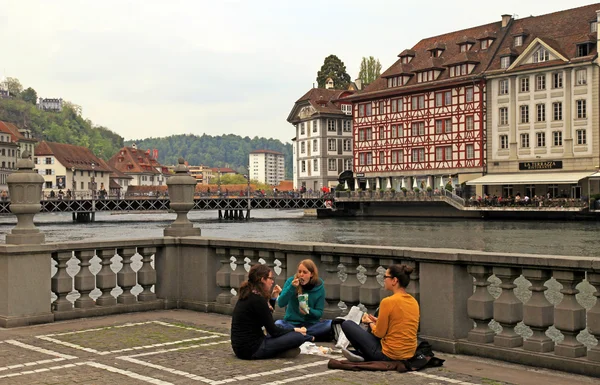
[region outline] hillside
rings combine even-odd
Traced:
[[[186,134],[182,135],[176,135],[160,138],[152,138],[127,141],[126,146],[135,142],[139,149],[159,149],[159,162],[166,165],[173,165],[177,163],[177,159],[181,156],[191,165],[204,165],[212,167],[230,167],[241,173],[246,173],[250,152],[255,150],[264,149],[278,151],[284,154],[285,158],[286,179],[292,179],[292,145],[273,139],[243,137],[231,134],[218,136]]]

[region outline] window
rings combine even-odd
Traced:
[[[426,108],[425,107],[425,99],[424,95],[419,95],[421,96],[414,96],[411,98],[411,102],[412,108],[413,110]]]
[[[54,170],[50,169],[45,169],[45,175],[52,175]]]
[[[536,134],[536,146],[539,147],[545,147],[545,133],[543,132],[539,132],[537,133]]]
[[[46,157],[45,160],[45,164],[50,165],[48,164],[53,164],[53,159],[50,157]]]
[[[553,81],[552,82],[552,88],[558,89],[559,88],[563,88],[563,73],[561,72],[556,72],[558,73],[553,73],[552,76]]]
[[[327,121],[328,125],[328,132],[335,132],[336,130],[336,121],[334,120],[329,120]]]
[[[300,129],[301,127],[300,134],[303,135],[305,134],[305,124],[307,123],[302,122],[304,123],[300,123]]]
[[[447,106],[451,105],[452,103],[452,93],[451,91],[448,91],[444,92],[444,105]]]
[[[536,75],[535,80],[536,78],[536,91],[545,90],[546,88],[546,78],[545,74],[543,75]]]
[[[306,161],[301,161],[301,170],[302,172],[306,172]]]
[[[394,138],[399,138],[403,136],[403,125],[401,124],[397,125],[391,125],[391,137]]]
[[[46,189],[47,188],[53,188],[52,183],[53,182],[45,182]]]
[[[343,151],[350,151],[352,150],[351,145],[351,140],[349,139],[344,139],[343,142]]]
[[[318,140],[316,139],[315,138],[312,142],[312,151],[314,152],[318,152]]]
[[[336,151],[336,139],[328,139],[328,151]]]
[[[452,160],[452,147],[450,146],[446,146],[442,147],[436,147],[436,160],[439,161],[445,161]]]
[[[313,171],[317,172],[319,171],[318,164],[318,159],[314,159],[313,162]]]
[[[473,102],[474,96],[474,91],[472,87],[468,87],[470,88],[466,88],[465,93],[466,94],[465,99],[466,102]]]
[[[482,50],[483,49],[487,49],[488,47],[488,40],[481,40],[480,45]]]
[[[336,159],[328,159],[328,171],[336,171],[337,169],[337,164]]]
[[[392,99],[391,104],[392,113],[398,112],[402,112],[403,110],[403,99]]]
[[[529,106],[527,105],[521,105],[520,108],[520,123],[529,123]]]
[[[341,107],[342,112],[346,114],[347,115],[352,115],[352,105],[350,104],[342,104]]]
[[[558,121],[562,120],[563,119],[562,112],[562,102],[557,102],[553,103],[553,120]]]
[[[586,56],[590,54],[590,44],[588,43],[577,44],[577,56],[579,57]]]
[[[499,81],[499,95],[505,95],[509,93],[509,83],[508,79],[503,79]]]
[[[529,77],[525,77],[520,79],[520,92],[529,92]]]
[[[379,103],[379,114],[384,114],[385,112],[385,102],[381,101]]]
[[[474,130],[474,117],[472,116],[466,116],[465,119],[465,123],[466,129],[467,131],[471,131]]]
[[[466,155],[467,159],[474,159],[474,145],[472,144],[467,144],[466,147]]]
[[[538,104],[536,105],[537,115],[537,122],[544,122],[546,121],[546,117],[545,104]]]
[[[352,170],[352,159],[345,159],[344,162],[344,169],[347,170]]]
[[[450,117],[449,119],[437,120],[435,122],[436,130],[436,134],[448,133],[452,132],[452,120]]]
[[[587,118],[586,100],[578,100],[576,101],[577,115],[577,119],[582,119]]]
[[[412,124],[412,135],[414,136],[425,135],[425,126],[424,122],[415,122],[413,123]]]
[[[372,140],[372,128],[368,127],[370,128],[364,128],[359,130],[359,141],[365,141]]]
[[[523,36],[521,35],[514,37],[514,45],[515,47],[522,46],[523,44]]]
[[[362,152],[364,153],[359,153],[359,165],[372,165],[372,153],[370,152]]]
[[[403,163],[403,150],[393,150],[391,151],[391,155],[392,159],[391,160],[392,164],[399,164]]]
[[[511,61],[511,57],[509,56],[504,56],[503,58],[502,56],[500,60],[501,68],[505,69],[509,67],[510,67]]]
[[[590,22],[590,33],[594,33],[597,32],[597,21],[594,21]]]
[[[553,146],[562,146],[563,144],[562,135],[562,131],[554,131],[553,134]]]
[[[383,164],[387,163],[385,161],[385,153],[384,151],[380,151],[379,154],[379,164]]]
[[[529,134],[527,133],[525,134],[521,134],[520,136],[521,144],[521,148],[528,148],[530,147]]]
[[[550,59],[549,52],[543,47],[542,47],[536,51],[533,55],[533,63],[543,62],[551,60]]]
[[[414,163],[418,163],[426,161],[425,160],[425,152],[424,148],[417,148],[412,150],[412,160]]]
[[[500,135],[500,149],[508,149],[508,135]]]
[[[576,73],[576,85],[586,85],[587,83],[587,70],[585,69],[581,70],[577,70]]]
[[[500,118],[499,121],[499,125],[507,125],[508,123],[508,108],[506,107],[501,107],[499,110],[499,114]]]
[[[305,147],[305,142],[301,142],[301,153],[304,154],[306,152]]]
[[[384,126],[380,126],[379,129],[379,139],[382,140],[380,139],[384,139],[386,138],[386,134],[385,130],[386,131]]]
[[[577,141],[577,145],[583,145],[587,144],[586,134],[586,130],[584,129],[578,129],[580,130],[576,130]]]
[[[469,68],[467,64],[459,64],[461,65],[451,66],[450,69],[450,77],[462,76],[465,75],[469,74]]]
[[[351,120],[344,120],[343,123],[343,131],[346,132],[350,132],[352,131]]]
[[[316,120],[311,122],[312,124],[312,132],[315,133],[318,131],[318,120],[317,122]]]

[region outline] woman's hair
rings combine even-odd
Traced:
[[[267,265],[261,264],[254,264],[251,268],[248,274],[248,279],[242,283],[239,289],[239,299],[247,299],[251,292],[255,292],[266,298],[270,298],[270,293],[265,290],[262,284],[262,279],[269,277],[271,270]]]
[[[308,284],[315,285],[315,286],[319,284],[320,280],[319,281],[318,269],[315,263],[310,259],[305,259],[300,262],[298,266],[303,265],[312,275],[312,276],[309,282],[305,283],[305,285]],[[301,285],[299,285],[297,289],[298,293],[301,293]]]
[[[388,268],[390,276],[398,279],[398,281],[401,287],[406,288],[410,281],[410,276],[414,270],[413,268],[404,264],[396,264],[392,265]]]

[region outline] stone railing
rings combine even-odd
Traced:
[[[120,241],[43,244],[43,234],[35,232],[27,210],[25,220],[20,220],[10,244],[0,246],[0,326],[7,327],[123,312],[175,308],[231,314],[237,300],[236,291],[245,279],[250,265],[263,262],[274,269],[279,285],[292,275],[301,259],[310,258],[315,262],[325,283],[326,303],[324,318],[340,316],[350,306],[361,305],[370,311],[375,310],[382,298],[390,294],[382,289],[382,273],[390,264],[403,263],[415,267],[407,291],[419,301],[421,310],[420,333],[439,351],[475,355],[600,377],[600,304],[594,297],[600,297],[600,258],[489,253],[463,250],[411,248],[305,243],[288,243],[204,238],[189,222],[186,215],[192,204],[193,190],[187,190],[185,175],[170,178],[169,194],[181,204],[174,207],[179,217],[165,232],[165,237]],[[282,309],[276,309],[276,316],[282,316]],[[31,238],[39,242],[25,242]]]

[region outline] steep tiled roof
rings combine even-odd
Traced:
[[[108,164],[119,171],[126,174],[162,174],[156,168],[161,168],[165,174],[166,172],[166,167],[162,166],[157,160],[151,157],[149,152],[138,148],[128,147],[124,147],[112,157],[108,160]]]
[[[343,114],[338,100],[346,95],[351,95],[354,91],[313,88],[306,93],[306,94],[296,101],[296,104],[308,101],[311,106],[315,108],[318,112],[332,114]]]
[[[576,61],[582,60],[577,57],[577,43],[588,42],[591,36],[593,42],[596,43],[596,32],[590,36],[590,22],[597,19],[596,10],[600,10],[600,3],[584,6],[539,16],[533,16],[515,20],[510,29],[511,36],[525,34],[522,46],[513,47],[513,39],[505,39],[501,44],[501,51],[512,48],[519,55],[525,51],[532,41],[538,38],[569,60]],[[500,65],[500,57],[496,56],[490,66],[490,70],[502,71]],[[587,58],[592,59],[597,53],[597,46],[593,44]],[[524,66],[516,66],[513,70],[520,70],[533,67],[528,64]],[[547,62],[536,64],[541,67],[547,66]]]
[[[35,156],[39,157],[48,156],[54,156],[62,165],[68,169],[73,167],[77,170],[93,170],[98,171],[111,172],[111,170],[104,161],[97,157],[87,148],[69,144],[41,141],[35,148]]]
[[[0,131],[11,135],[13,141],[16,142],[20,140],[35,140],[33,139],[28,139],[23,136],[19,131],[18,127],[13,124],[8,122],[0,121]]]

